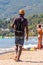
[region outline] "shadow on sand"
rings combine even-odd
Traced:
[[[24,61],[20,60],[17,62],[25,62],[36,63],[43,63],[43,61],[31,61],[33,60],[29,61]]]

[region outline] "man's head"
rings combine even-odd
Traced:
[[[26,14],[25,13],[25,11],[21,9],[20,11],[19,9],[19,14],[22,15]]]

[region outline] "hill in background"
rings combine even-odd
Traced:
[[[2,18],[7,17],[5,18],[10,17],[8,18],[18,15],[18,10],[20,9],[24,9],[26,11],[26,15],[24,16],[28,16],[29,14],[29,16],[33,14],[38,14],[43,13],[43,0],[0,0],[0,18]]]
[[[39,14],[41,15],[33,14],[35,15],[27,16],[28,21],[29,25],[28,23],[29,33],[29,35],[32,36],[36,36],[37,34],[37,26],[38,24],[42,24],[43,27],[43,14]],[[4,36],[14,36],[14,29],[12,29],[11,25],[13,21],[12,22],[13,18],[12,19],[2,18],[4,19],[0,19],[0,37],[1,35]]]

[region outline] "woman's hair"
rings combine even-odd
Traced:
[[[40,23],[38,27],[41,28],[41,27]]]

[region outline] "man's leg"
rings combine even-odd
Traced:
[[[22,50],[22,46],[19,46],[18,55],[17,56],[17,60],[19,60]]]
[[[15,58],[17,58],[18,49],[18,45],[16,45],[15,51],[16,49],[16,54]]]

